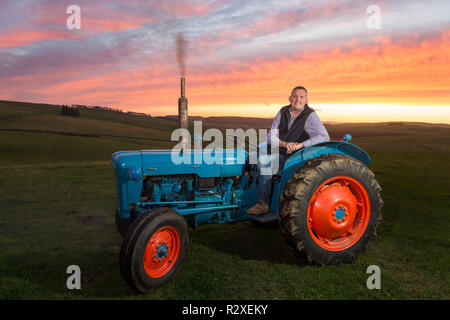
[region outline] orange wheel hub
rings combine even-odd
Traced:
[[[174,266],[179,254],[181,242],[179,233],[177,229],[171,226],[166,226],[157,230],[151,237],[146,247],[144,255],[144,261],[143,261],[145,270],[148,275],[153,278],[160,278],[169,272]]]
[[[310,234],[313,240],[321,247],[327,250],[334,251],[341,251],[351,246],[357,242],[364,233],[370,218],[370,202],[367,192],[361,183],[357,180],[353,178],[345,176],[338,176],[325,181],[315,192],[310,201],[307,214],[307,223]]]

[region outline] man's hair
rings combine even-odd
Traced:
[[[298,86],[294,88],[291,92],[291,93],[296,90],[298,89],[302,89],[303,90],[307,93],[307,89],[305,87],[301,86]]]

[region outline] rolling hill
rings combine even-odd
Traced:
[[[307,264],[294,256],[283,241],[279,230],[256,226],[249,222],[220,225],[203,225],[190,233],[190,250],[181,273],[174,280],[150,294],[138,296],[128,288],[120,275],[118,260],[122,240],[113,223],[116,204],[116,190],[115,177],[109,161],[112,153],[120,150],[171,148],[170,134],[177,125],[175,119],[139,117],[133,115],[96,109],[82,109],[80,117],[76,118],[61,115],[59,106],[0,100],[0,299],[259,299],[449,299],[448,247],[449,243],[450,128],[445,126],[411,123],[356,124],[325,124],[332,138],[338,141],[345,132],[353,135],[352,142],[368,151],[372,159],[371,169],[382,187],[383,221],[377,229],[378,239],[369,244],[367,252],[358,256],[355,263],[336,266],[322,267]],[[223,118],[202,118],[205,127],[232,128],[264,127],[270,125],[271,119]],[[77,264],[82,270],[82,290],[67,290],[67,266]],[[370,265],[379,265],[382,276],[381,290],[367,290],[367,269]]]
[[[20,102],[0,101],[0,150],[1,154],[0,165],[16,164],[47,163],[66,161],[108,161],[112,153],[119,150],[169,148],[177,143],[170,140],[172,131],[177,128],[176,117],[141,117],[124,113],[108,111],[100,109],[82,109],[80,118],[61,115],[60,106],[54,105]],[[382,123],[380,124],[325,124],[332,140],[340,140],[345,133],[350,133],[353,137],[352,143],[369,150],[389,150],[450,152],[450,126],[409,123]],[[230,128],[269,128],[273,119],[230,117],[190,117],[190,125],[195,120],[203,120],[203,130],[214,127],[221,129]]]

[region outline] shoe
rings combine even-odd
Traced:
[[[256,204],[251,208],[250,208],[246,211],[248,214],[255,215],[261,215],[269,212],[269,208],[268,204],[264,203],[262,200],[258,200]]]

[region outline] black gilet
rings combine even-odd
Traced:
[[[313,112],[316,112],[306,104],[301,114],[297,116],[292,125],[288,130],[289,121],[291,116],[289,111],[290,105],[286,105],[280,109],[280,113],[281,117],[279,127],[279,139],[286,142],[302,142],[307,140],[310,138],[308,134],[305,130],[305,125],[307,117]],[[286,155],[287,149],[283,147],[279,147],[280,154]]]

